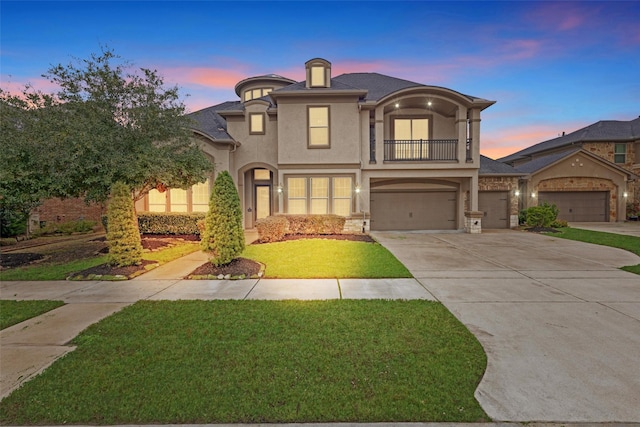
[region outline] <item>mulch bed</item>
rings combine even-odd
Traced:
[[[7,254],[2,254],[0,257],[0,268],[11,268],[32,263],[33,262],[41,260],[45,258],[44,254],[30,253],[11,253]]]
[[[299,240],[304,239],[320,239],[339,240],[358,241],[360,242],[375,243],[376,241],[368,235],[364,234],[342,234],[320,235],[309,235],[304,234],[300,235],[284,235],[283,241]],[[261,244],[261,242],[257,241],[253,244]]]
[[[261,269],[261,264],[252,260],[244,258],[238,258],[231,261],[229,264],[217,267],[209,262],[202,265],[192,272],[189,276],[221,276],[239,277],[243,275],[248,278],[257,276]]]
[[[525,231],[531,232],[542,233],[559,233],[560,231],[550,227],[528,227],[530,228],[525,228]]]
[[[148,265],[155,264],[155,261],[142,260],[144,261],[139,265],[123,267],[114,267],[107,264],[103,264],[75,273],[71,278],[98,278],[95,276],[123,276],[129,278],[134,277],[142,272],[146,271],[146,266]]]

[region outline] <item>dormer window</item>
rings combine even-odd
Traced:
[[[328,61],[318,58],[309,61],[305,64],[307,72],[306,71],[307,79],[307,88],[326,88],[330,87],[331,77],[331,65]]]

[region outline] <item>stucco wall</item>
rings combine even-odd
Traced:
[[[278,164],[351,164],[360,162],[360,115],[355,98],[328,98],[320,101],[316,100],[312,102],[304,99],[294,101],[288,100],[280,100],[278,106],[278,118],[277,123],[279,143],[277,154]],[[308,125],[307,110],[308,106],[329,106],[330,147],[308,148]]]

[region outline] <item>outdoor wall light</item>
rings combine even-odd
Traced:
[[[360,186],[356,184],[355,191],[358,195],[359,194],[361,190]]]
[[[427,104],[430,108],[432,105],[432,101],[428,101]]]
[[[514,193],[516,197],[519,197],[520,196],[520,192],[519,190],[515,190],[515,193]]]
[[[280,193],[284,192],[283,191],[282,185],[279,185],[277,188],[277,192]]]
[[[534,192],[532,192],[531,195],[532,198],[535,198],[536,197],[536,193]]]
[[[627,191],[623,192],[623,197],[626,198],[628,197],[628,193],[626,192]]]
[[[395,108],[399,108],[400,104],[399,103],[395,103]]]

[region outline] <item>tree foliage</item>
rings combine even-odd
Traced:
[[[59,88],[53,94],[46,94],[26,86],[20,95],[0,90],[2,145],[8,152],[2,156],[1,196],[4,203],[12,203],[28,208],[37,205],[42,199],[50,197],[84,197],[88,201],[105,201],[114,182],[123,182],[133,190],[133,199],[138,200],[155,187],[185,188],[205,180],[212,167],[190,134],[191,120],[187,117],[177,87],[167,87],[157,71],[144,68],[136,69],[124,62],[111,50],[103,48],[101,53],[69,64],[52,66],[43,76]]]
[[[133,201],[131,195],[131,191],[125,183],[117,182],[112,186],[112,195],[108,206],[107,213],[108,228],[106,237],[109,250],[108,264],[120,267],[135,265],[139,265],[142,261],[142,254],[143,250]]]
[[[205,228],[201,238],[201,244],[204,251],[212,252],[213,257],[211,261],[216,266],[227,264],[240,255],[245,248],[245,241],[242,223],[242,212],[237,191],[230,174],[226,171],[222,171],[217,176],[210,199],[209,208],[205,221]]]

